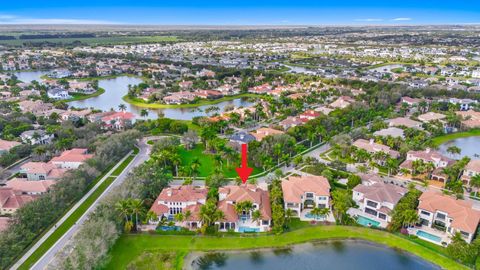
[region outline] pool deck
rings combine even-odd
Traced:
[[[448,244],[452,241],[451,240],[450,235],[445,232],[440,231],[426,226],[420,226],[422,227],[418,227],[408,228],[407,230],[410,235],[414,235],[418,237],[423,240],[442,246],[443,241],[444,242]],[[419,231],[420,230],[430,234],[437,236],[441,238],[441,241],[439,242],[434,241],[430,239],[423,237],[417,235],[417,231]]]
[[[363,212],[359,209],[355,208],[350,208],[347,212],[350,216],[354,217],[358,216],[362,216],[370,219],[380,223],[381,224],[377,227],[383,228],[386,228],[388,224],[388,222],[370,214]]]
[[[311,209],[304,209],[300,214],[300,220],[305,221],[324,221],[334,223],[335,221],[332,211],[325,217],[321,217],[318,219],[316,219],[312,217],[307,217],[306,215],[310,213]]]

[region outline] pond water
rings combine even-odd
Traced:
[[[444,143],[439,146],[439,152],[448,157],[456,159],[459,159],[466,156],[470,157],[472,159],[480,159],[480,136],[471,136],[473,137],[460,138],[449,141]],[[447,149],[452,146],[458,146],[461,150],[461,155],[453,155],[448,153]]]
[[[253,269],[272,270],[316,270],[320,269],[337,270],[365,269],[372,270],[382,270],[386,269],[391,270],[421,270],[440,269],[439,267],[410,254],[370,243],[361,241],[335,241],[337,242],[303,244],[283,249],[264,250],[247,252],[237,252],[192,254],[185,262],[186,269],[201,270],[213,270],[217,269],[228,270],[249,270]]]
[[[70,102],[69,105],[74,107],[81,108],[85,107],[88,108],[92,107],[106,111],[112,108],[118,110],[118,106],[121,104],[125,104],[127,106],[127,110],[135,114],[140,119],[140,113],[143,108],[129,104],[122,100],[122,97],[128,93],[128,85],[135,85],[140,83],[143,81],[138,78],[125,76],[121,76],[116,78],[99,80],[99,87],[104,88],[105,89],[105,93],[99,96],[79,101]],[[199,116],[204,116],[207,114],[203,111],[212,105],[206,105],[193,108],[179,108],[157,109],[146,109],[150,112],[147,118],[152,119],[157,119],[159,112],[163,113],[165,118],[169,118],[183,120],[190,120],[194,117]],[[213,106],[219,107],[220,111],[218,112],[223,112],[225,107],[230,104],[232,104],[237,107],[242,106],[246,107],[252,105],[253,103],[244,99],[239,98],[234,100],[221,102]]]
[[[18,72],[13,72],[14,75],[17,76],[18,80],[23,81],[21,82],[29,83],[35,80],[39,82],[41,82],[42,81],[41,76],[45,75],[49,73],[49,71],[22,71]]]

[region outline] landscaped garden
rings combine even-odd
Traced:
[[[237,175],[235,168],[240,166],[238,162],[227,163],[226,159],[220,156],[208,153],[206,153],[204,146],[201,144],[197,144],[193,149],[188,150],[183,147],[179,147],[179,153],[183,166],[191,166],[193,163],[198,161],[199,166],[193,165],[198,167],[198,177],[206,177],[214,173],[215,168],[221,168],[222,172],[225,177],[232,178],[236,177]],[[252,175],[254,175],[262,172],[261,168],[252,167],[254,168]],[[249,164],[250,168],[253,166]]]

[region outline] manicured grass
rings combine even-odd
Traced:
[[[470,269],[446,257],[442,254],[408,239],[383,231],[360,227],[336,226],[313,226],[278,235],[268,235],[252,237],[227,236],[219,237],[183,236],[150,235],[150,234],[125,235],[121,236],[110,252],[110,261],[105,269],[125,269],[128,264],[137,258],[146,251],[156,252],[189,251],[207,251],[251,249],[259,248],[280,247],[312,241],[327,240],[352,239],[360,239],[407,251],[424,259],[440,266],[445,269]]]
[[[217,166],[215,164],[213,155],[204,153],[205,149],[202,144],[198,144],[196,147],[190,150],[186,150],[184,147],[180,148],[179,153],[182,161],[182,165],[186,166],[187,165],[191,164],[193,159],[198,158],[201,164],[199,171],[199,177],[206,177],[212,174]],[[237,177],[237,174],[234,167],[238,167],[238,164],[231,164],[228,168],[226,161],[224,161],[223,168],[224,175],[227,177]],[[254,168],[252,175],[263,172],[260,168]]]
[[[467,131],[448,134],[442,136],[436,137],[432,139],[432,143],[436,146],[438,146],[448,141],[460,138],[464,138],[474,136],[480,136],[480,129],[474,129]]]
[[[144,108],[160,109],[169,108],[193,108],[206,105],[212,105],[217,104],[221,102],[228,101],[240,98],[245,98],[249,97],[254,98],[259,98],[263,95],[254,94],[250,93],[245,93],[241,94],[222,97],[222,98],[210,100],[204,99],[196,103],[190,104],[180,104],[176,105],[176,104],[171,105],[167,104],[151,103],[147,103],[142,99],[125,96],[123,98],[124,101],[133,105]]]
[[[123,171],[133,159],[135,156],[136,155],[131,155],[125,159],[125,161],[112,172],[111,176],[117,176],[123,172]]]
[[[54,244],[69,230],[88,209],[95,201],[106,189],[116,178],[111,176],[106,179],[75,211],[42,243],[35,251],[18,269],[28,269],[36,263],[51,247]],[[132,161],[133,157],[132,155],[125,159],[122,163],[113,173],[115,176],[115,172],[121,173],[120,167],[123,171],[123,169]],[[101,179],[103,175],[101,177],[96,179]]]
[[[161,252],[163,253],[155,252],[145,252],[134,261],[130,263],[127,267],[127,269],[146,270],[154,269],[161,270],[169,270],[182,269],[183,259],[187,253],[183,251],[179,251],[177,252]]]
[[[70,97],[71,96],[73,97],[64,101],[66,102],[69,102],[83,100],[94,97],[102,95],[104,92],[105,94],[105,89],[101,88],[100,87],[97,91],[91,94],[84,94],[74,93],[70,93]]]

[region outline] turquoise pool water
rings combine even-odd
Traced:
[[[311,214],[312,213],[308,213],[304,215],[306,216],[304,217],[312,219],[320,220],[324,217],[320,216],[316,216]]]
[[[435,235],[429,233],[421,230],[418,230],[416,233],[417,236],[423,238],[425,238],[438,243],[441,243],[441,237],[439,237]]]
[[[366,217],[362,216],[358,216],[356,220],[358,224],[363,225],[361,226],[372,227],[379,227],[380,223],[381,222],[376,221]]]
[[[242,233],[249,233],[256,232],[260,232],[260,229],[258,228],[243,227],[239,227],[239,230],[238,231]]]

